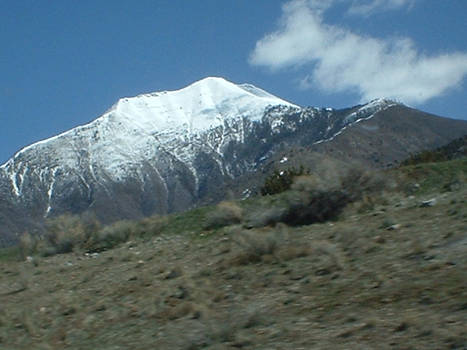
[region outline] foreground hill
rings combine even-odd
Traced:
[[[288,226],[280,222],[271,226],[262,226],[265,217],[280,218],[283,205],[296,203],[299,194],[259,198],[209,207],[161,218],[155,217],[140,222],[114,225],[113,232],[129,230],[128,241],[107,250],[79,250],[46,258],[35,255],[26,261],[16,262],[14,256],[4,256],[0,263],[0,348],[69,349],[239,349],[464,349],[467,345],[465,330],[466,310],[467,219],[466,190],[467,160],[463,158],[447,162],[420,164],[393,170],[385,175],[398,181],[397,189],[390,182],[384,193],[372,192],[347,207],[335,220],[310,225]]]
[[[432,116],[380,98],[367,104],[339,110],[329,108],[299,107],[248,84],[234,84],[221,78],[206,78],[180,90],[159,92],[121,99],[103,115],[90,123],[26,147],[17,153],[0,168],[0,245],[14,244],[23,232],[42,233],[45,219],[65,213],[81,214],[86,212],[95,214],[101,222],[109,223],[121,219],[134,219],[156,214],[179,212],[204,204],[215,203],[225,198],[230,190],[235,198],[257,191],[256,187],[276,164],[297,155],[296,160],[308,165],[307,156],[316,153],[346,161],[355,160],[377,167],[386,167],[404,159],[410,154],[424,149],[437,147],[467,133],[467,122]]]

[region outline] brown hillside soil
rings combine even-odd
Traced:
[[[0,261],[0,349],[417,349],[467,349],[467,219],[466,188],[456,191],[416,197],[389,194],[383,203],[365,209],[365,203],[358,203],[348,208],[338,221],[293,228],[282,226],[247,230],[237,226],[196,234],[160,235],[147,240],[134,240],[114,249],[97,254],[72,253],[22,262]],[[437,197],[433,206],[420,207],[421,201]]]

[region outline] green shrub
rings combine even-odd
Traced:
[[[303,175],[307,173],[303,167],[298,168],[300,169],[291,168],[286,170],[279,171],[275,170],[273,174],[266,178],[264,185],[261,187],[260,191],[261,195],[271,195],[281,193],[290,189],[296,177]]]
[[[341,190],[337,189],[319,189],[320,185],[316,178],[309,176],[301,176],[296,178],[296,182],[291,186],[291,190],[274,196],[266,200],[250,210],[246,222],[246,226],[251,227],[260,227],[275,224],[281,222],[294,226],[310,224],[334,219],[349,202],[350,198],[348,194]]]
[[[422,163],[435,162],[445,161],[449,159],[442,153],[438,151],[422,151],[422,152],[412,155],[407,159],[400,163],[401,166],[414,165]]]
[[[356,167],[342,170],[331,164],[328,168],[323,170],[324,178],[314,175],[294,175],[292,184],[288,186],[289,190],[259,201],[259,206],[250,209],[246,222],[246,227],[261,227],[282,222],[294,226],[311,224],[335,219],[342,211],[347,204],[380,193],[386,189],[387,185],[386,177],[377,172],[372,172]]]
[[[306,225],[318,222],[324,222],[335,218],[340,214],[342,210],[350,201],[349,195],[341,190],[332,190],[326,191],[316,190],[306,193],[294,192],[288,193],[288,201],[289,205],[286,212],[281,221],[289,225],[295,226],[300,225]]]
[[[418,153],[412,155],[408,158],[400,163],[400,166],[407,166],[425,163],[441,162],[467,156],[467,135],[464,135],[463,137],[456,139],[445,145],[434,150],[425,150]]]

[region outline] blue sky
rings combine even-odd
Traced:
[[[430,113],[467,120],[467,0],[436,1],[426,0],[295,0],[291,1],[211,0],[196,1],[180,0],[113,1],[63,0],[59,1],[3,0],[0,6],[0,164],[24,146],[93,120],[104,112],[121,97],[154,91],[179,89],[206,76],[220,76],[237,83],[249,82],[287,100],[303,106],[329,106],[338,108],[354,105],[376,97],[390,97]]]

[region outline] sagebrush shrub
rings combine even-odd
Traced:
[[[326,185],[318,176],[314,175],[305,175],[307,176],[301,175],[303,176],[297,176],[294,181],[291,187],[292,191],[305,192],[309,192],[314,191],[320,189],[324,189],[327,187]]]
[[[240,230],[232,235],[232,240],[237,246],[241,248],[240,252],[236,256],[234,260],[240,265],[243,265],[251,263],[255,263],[261,261],[262,257],[266,255],[273,255],[283,242],[283,235],[277,230],[265,232],[254,230]]]
[[[34,237],[34,236],[27,232],[25,232],[20,236],[19,243],[19,250],[20,258],[21,260],[25,260],[27,256],[30,256],[36,253],[38,244],[38,238]]]
[[[233,245],[231,249],[233,253],[233,259],[229,262],[238,265],[243,265],[260,262],[267,263],[274,263],[280,261],[287,261],[306,256],[310,254],[310,246],[302,242],[298,243],[290,234],[288,226],[282,223],[278,223],[275,227],[271,228],[254,229],[246,230],[239,227],[232,228],[229,233]]]
[[[259,206],[250,211],[250,213],[246,221],[245,226],[252,228],[259,227],[270,226],[282,221],[284,217],[288,211],[288,207],[287,203],[277,203],[273,202],[265,206]]]
[[[132,221],[119,221],[103,228],[92,235],[87,245],[89,250],[95,251],[99,251],[108,249],[112,248],[121,243],[128,241],[131,235],[135,225]]]
[[[342,176],[341,183],[341,189],[348,194],[350,200],[354,201],[362,199],[364,195],[381,193],[388,185],[387,177],[380,172],[374,171],[369,171],[356,167],[350,169]]]
[[[42,254],[47,256],[51,255],[67,253],[73,251],[74,247],[83,244],[87,239],[85,228],[79,217],[68,214],[65,214],[58,217],[48,220],[46,224],[46,231],[43,237],[43,246],[41,250]]]
[[[205,229],[211,229],[218,228],[231,225],[236,224],[241,222],[243,217],[243,209],[233,202],[224,201],[224,202],[219,203],[213,211],[207,214],[205,221]]]
[[[349,203],[349,198],[347,194],[340,190],[321,190],[299,191],[291,190],[271,199],[267,204],[254,208],[250,211],[245,224],[248,227],[253,227],[272,226],[280,222],[293,226],[310,224],[318,222],[323,222],[337,217],[345,206]]]
[[[381,173],[368,171],[356,166],[350,168],[342,169],[330,164],[323,172],[323,178],[316,174],[310,175],[296,175],[288,191],[264,199],[257,208],[252,208],[246,219],[246,227],[260,227],[274,224],[281,222],[294,226],[311,224],[335,219],[348,203],[379,194],[387,187],[387,179]]]
[[[318,222],[324,222],[335,218],[340,214],[342,210],[349,202],[349,195],[340,190],[321,191],[318,190],[304,193],[294,192],[288,194],[288,201],[289,205],[286,214],[283,216],[281,221],[289,225],[295,226],[300,225],[306,225]]]

